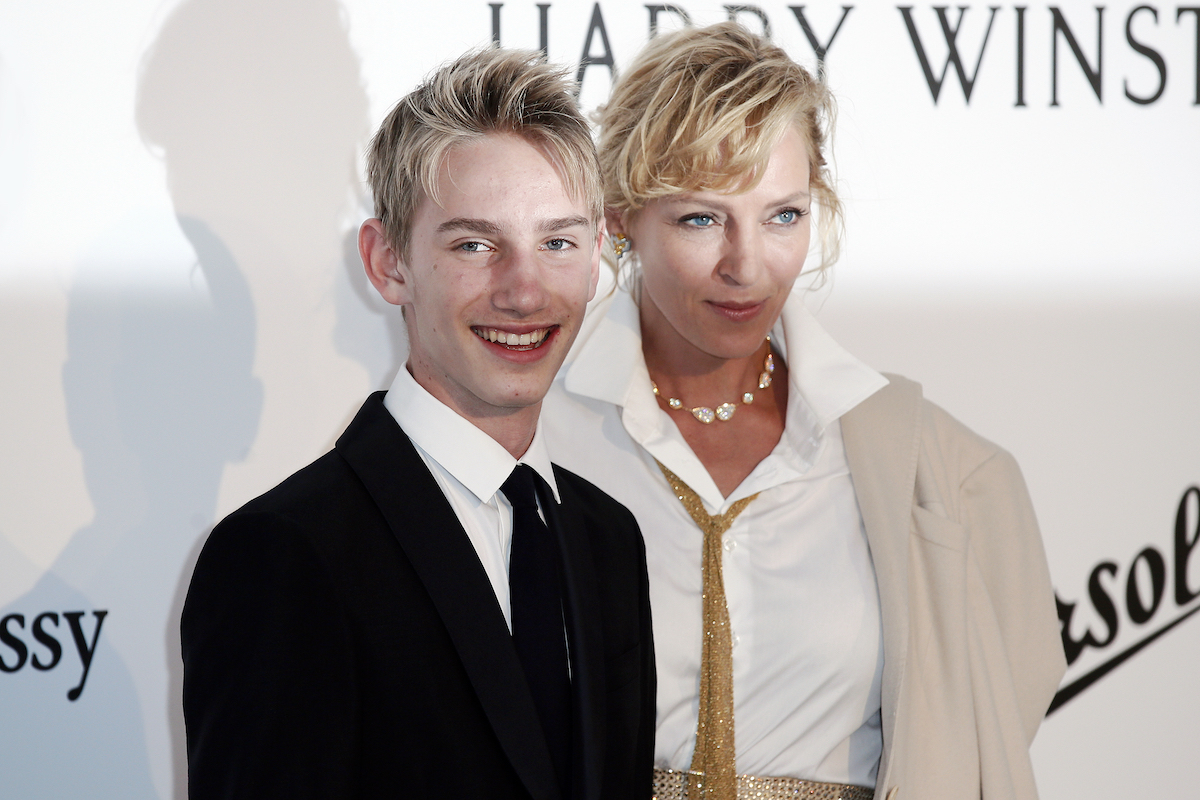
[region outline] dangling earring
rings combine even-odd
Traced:
[[[612,237],[612,245],[616,258],[619,262],[631,247],[631,242],[624,234],[618,233]]]

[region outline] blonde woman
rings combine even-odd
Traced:
[[[599,485],[634,511],[646,538],[658,676],[655,791],[659,798],[838,797],[851,799],[1032,798],[1037,796],[1027,749],[1065,668],[1045,557],[1027,492],[1014,459],[923,399],[918,383],[876,372],[839,347],[808,313],[793,287],[816,235],[826,269],[836,257],[841,214],[824,155],[833,103],[826,89],[777,47],[731,23],[657,37],[619,79],[600,119],[600,150],[609,232],[624,269],[620,288],[595,308],[546,402],[543,418],[554,460]]]

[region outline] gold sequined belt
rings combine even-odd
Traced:
[[[875,790],[859,786],[816,782],[790,777],[762,777],[747,775],[737,775],[737,800],[873,800]],[[654,800],[687,800],[687,776],[701,774],[669,769],[655,768],[653,782]]]

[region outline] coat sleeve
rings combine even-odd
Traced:
[[[925,401],[913,509],[920,545],[912,553],[909,569],[924,567],[919,586],[910,587],[910,602],[924,598],[927,607],[919,615],[931,632],[932,651],[913,651],[921,664],[909,682],[924,686],[939,709],[939,728],[953,732],[948,747],[961,750],[937,772],[948,775],[961,765],[952,782],[959,794],[975,783],[984,800],[1032,800],[1038,796],[1028,749],[1061,679],[1065,665],[1048,566],[1029,494],[1015,460],[1005,451],[972,432],[936,406]],[[909,741],[909,749],[922,752],[918,764],[945,758],[943,751]],[[928,674],[954,679],[939,689]],[[909,788],[925,779],[908,773]],[[977,764],[965,764],[975,753]]]
[[[184,715],[187,734],[189,795],[192,799],[277,797],[300,798],[352,797],[357,707],[350,631],[335,596],[335,590],[310,542],[289,522],[270,513],[239,513],[216,527],[199,557],[183,610],[181,629],[184,670]]]
[[[995,628],[1005,656],[1026,742],[1031,742],[1054,695],[1066,667],[1050,575],[1039,529],[1025,482],[1013,457],[1001,449],[964,479],[961,489],[963,521],[971,532],[972,572],[968,580],[977,583],[994,618]]]

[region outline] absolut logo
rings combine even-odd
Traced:
[[[82,672],[77,685],[66,692],[69,701],[76,701],[82,694],[98,643],[103,622],[108,612],[104,610],[91,611],[96,623],[89,639],[84,629],[87,611],[53,612],[47,611],[28,617],[20,613],[11,613],[0,619],[0,672],[15,673],[27,666],[39,671],[52,671],[63,662],[65,649],[62,641],[69,630]]]
[[[1087,591],[1088,601],[1100,624],[1086,627],[1073,624],[1078,602],[1065,602],[1055,595],[1063,643],[1068,665],[1074,664],[1089,648],[1108,654],[1101,663],[1064,685],[1055,696],[1048,713],[1052,713],[1140,651],[1200,610],[1200,557],[1191,560],[1200,542],[1200,486],[1192,486],[1185,491],[1177,509],[1171,547],[1165,553],[1152,545],[1145,547],[1132,558],[1123,571],[1117,562],[1103,561],[1094,567],[1088,579]],[[1140,632],[1137,641],[1108,655],[1125,624]],[[1116,578],[1124,572],[1123,583]]]
[[[915,57],[908,64],[872,65],[873,69],[886,69],[889,77],[906,75],[925,84],[935,106],[957,87],[968,106],[978,80],[1002,80],[1012,86],[1012,107],[1027,107],[1033,86],[1048,88],[1049,106],[1081,105],[1088,98],[1075,93],[1068,97],[1059,75],[1073,69],[1083,76],[1097,104],[1113,101],[1105,95],[1106,76],[1113,77],[1112,54],[1117,50],[1121,95],[1117,101],[1150,106],[1162,100],[1170,76],[1181,75],[1191,86],[1191,106],[1200,106],[1200,5],[1134,5],[1065,10],[1059,6],[936,5],[865,6],[843,5],[838,9],[789,4],[786,13],[772,15],[756,4],[724,4],[729,19],[738,19],[769,36],[781,25],[798,25],[823,72],[834,46],[855,35],[855,20],[866,14],[894,14],[894,34],[903,38]],[[583,44],[579,50],[549,53],[554,3],[538,3],[537,46],[558,61],[578,61],[577,80],[582,84],[592,67],[605,67],[610,80],[616,66],[602,4],[595,2],[586,29],[567,34]],[[647,35],[651,39],[665,20],[688,23],[693,17],[684,3],[644,4]],[[529,31],[508,31],[504,26],[504,2],[490,2],[492,41],[513,46],[532,46]],[[1003,47],[1016,54],[1010,68],[987,64],[985,56]],[[1029,55],[1035,49],[1046,49],[1046,74],[1033,74],[1026,66],[1035,62]],[[1178,33],[1191,33],[1191,47],[1180,46],[1188,39]],[[1009,75],[998,74],[1004,68],[1013,69]]]

